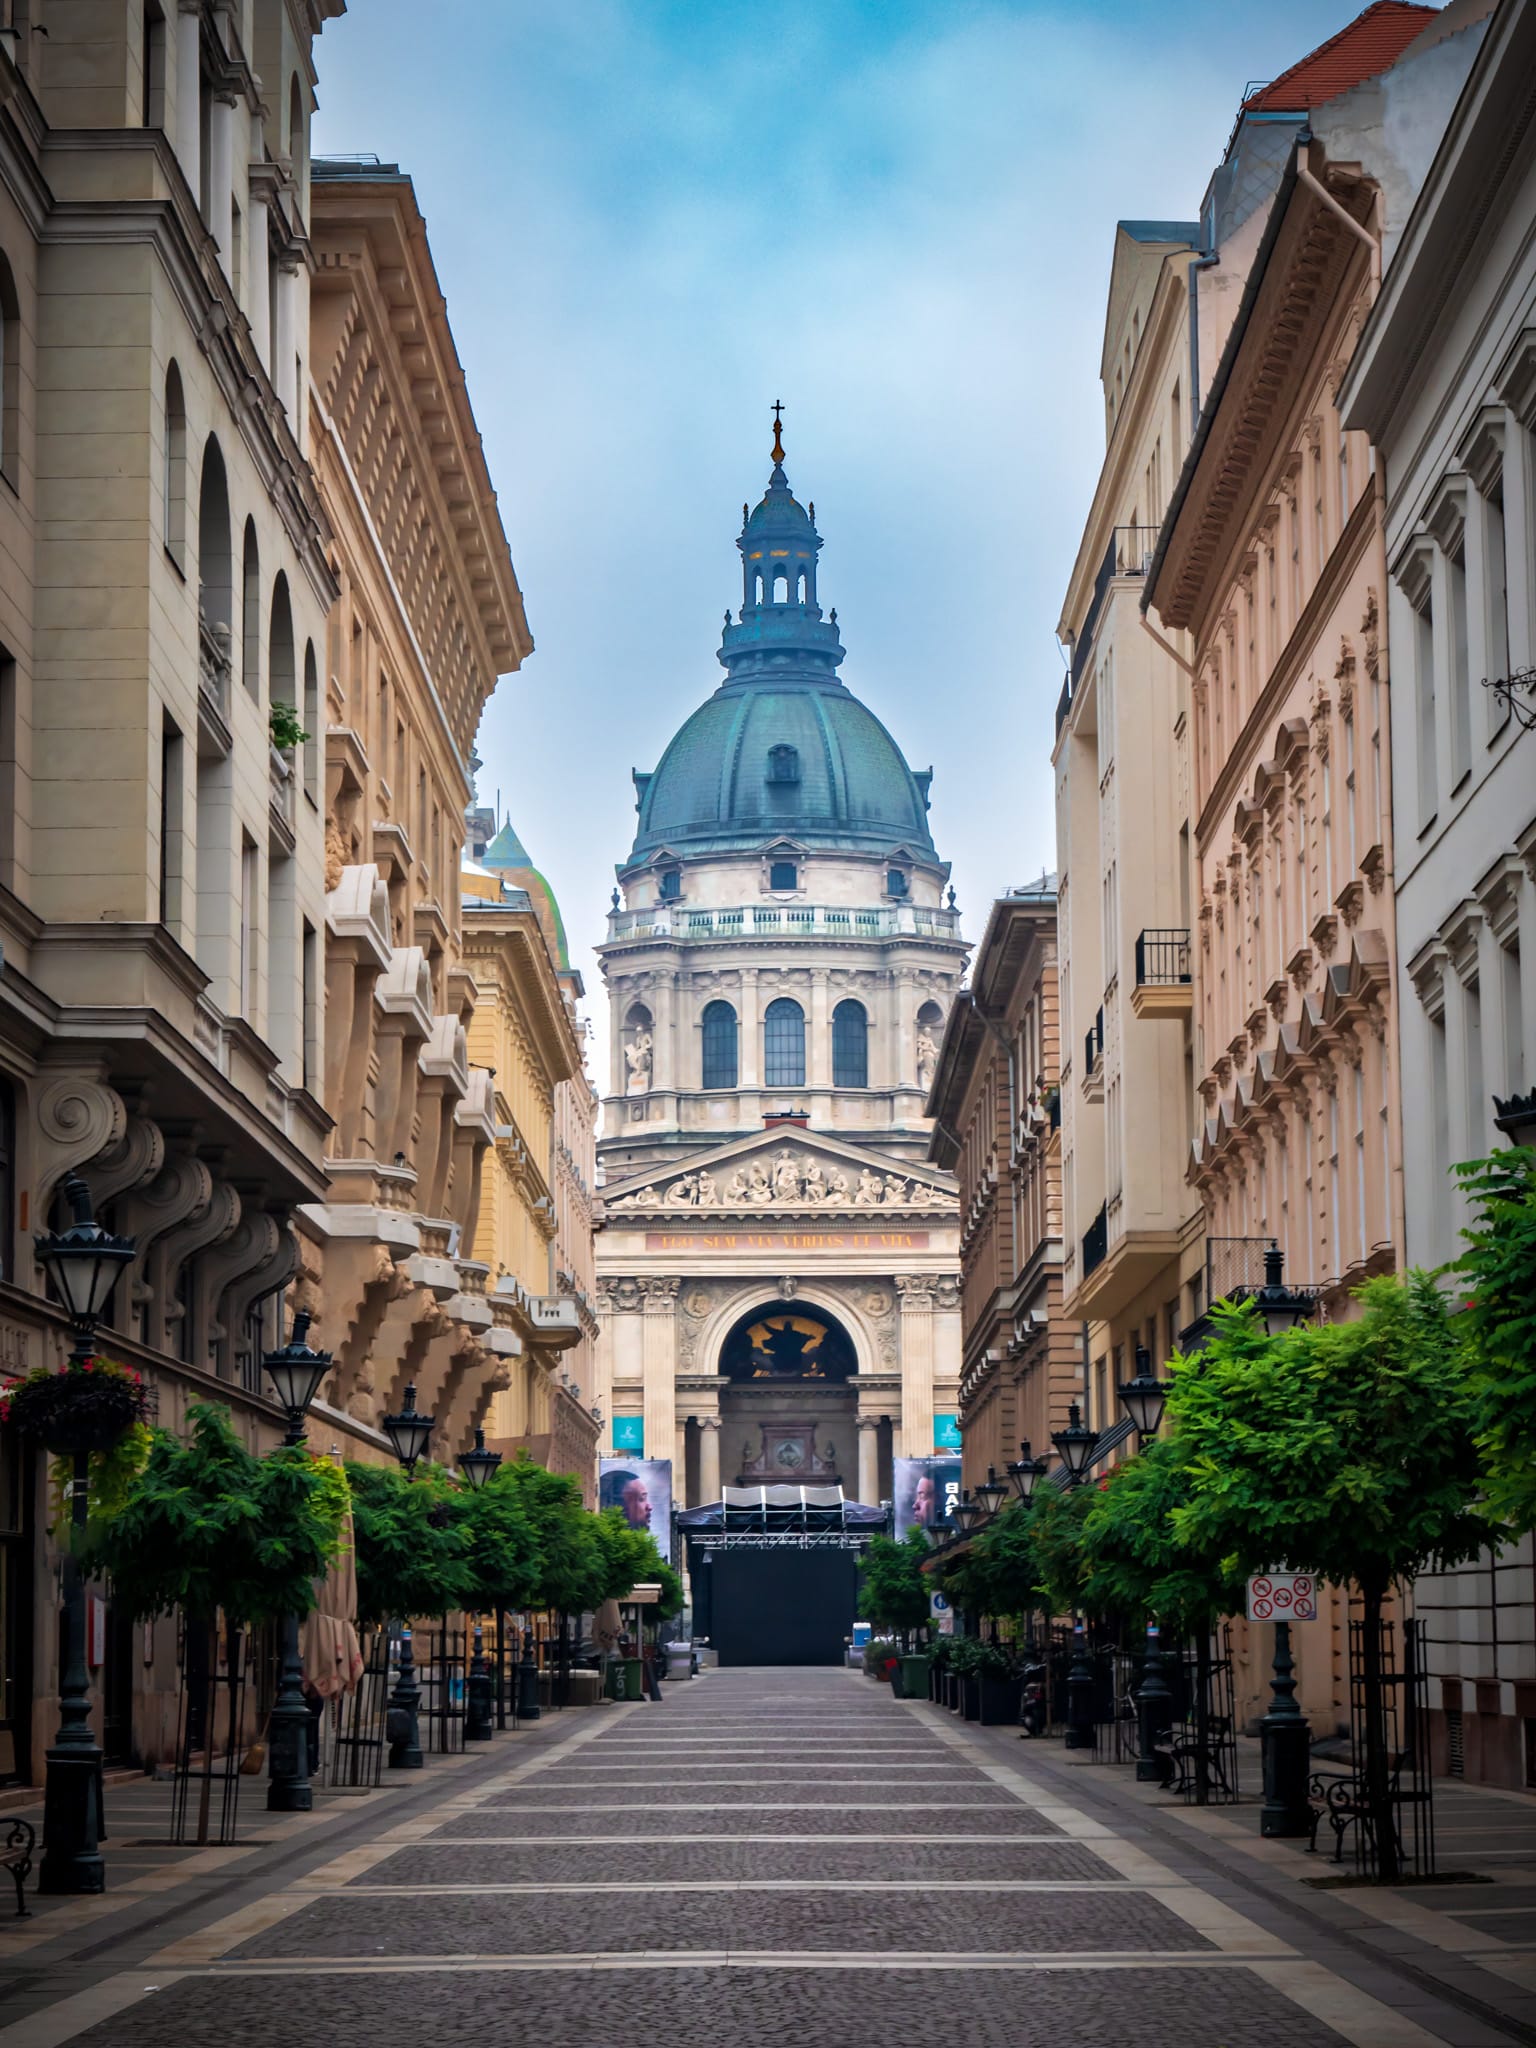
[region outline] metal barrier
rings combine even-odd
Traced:
[[[333,1787],[376,1788],[381,1784],[386,1742],[386,1715],[397,1659],[391,1631],[383,1626],[360,1635],[363,1668],[353,1692],[336,1697],[328,1705],[330,1738],[325,1757],[325,1782]]]
[[[180,1616],[178,1728],[171,1806],[170,1841],[227,1844],[236,1840],[242,1762],[245,1756],[244,1715],[251,1647],[248,1635],[221,1614],[215,1618]]]
[[[418,1657],[417,1674],[421,1689],[419,1719],[424,1729],[423,1750],[440,1755],[460,1753],[464,1747],[464,1718],[467,1701],[466,1685],[467,1667],[465,1630],[443,1626],[416,1633],[416,1645],[426,1647],[426,1659]]]

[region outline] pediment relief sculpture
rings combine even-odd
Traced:
[[[929,1209],[940,1199],[935,1189],[910,1177],[866,1167],[857,1172],[808,1151],[785,1146],[771,1156],[759,1154],[718,1175],[705,1168],[690,1171],[668,1182],[645,1186],[606,1204],[613,1212],[715,1208],[738,1211],[766,1209],[803,1210]]]

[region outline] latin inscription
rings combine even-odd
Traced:
[[[717,1251],[731,1253],[756,1250],[859,1251],[923,1250],[929,1246],[929,1234],[926,1230],[849,1231],[765,1232],[714,1232],[698,1234],[678,1232],[647,1232],[644,1246],[649,1251]]]

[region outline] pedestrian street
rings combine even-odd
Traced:
[[[1333,1938],[1321,1911],[1276,1911],[1272,1895],[1202,1866],[1195,1837],[1168,1849],[1129,1800],[1111,1821],[1088,1816],[1056,1749],[1021,1743],[1014,1728],[975,1730],[928,1703],[903,1703],[854,1672],[802,1668],[723,1671],[669,1687],[661,1704],[593,1708],[500,1749],[478,1783],[448,1782],[404,1821],[383,1807],[377,1834],[214,1917],[182,1896],[151,1934],[104,1936],[90,1952],[93,1980],[0,2033],[0,2048],[158,2048],[167,2041],[281,2048],[323,2041],[344,2048],[532,2039],[562,2048],[652,2038],[682,2048],[767,2040],[866,2048],[935,2033],[984,2048],[1136,2041],[1143,2048],[1320,2048],[1343,2041],[1381,2048],[1530,2039],[1437,2003],[1420,1978],[1396,1980],[1391,1959]],[[1092,1806],[1103,1811],[1114,1782],[1095,1773]]]

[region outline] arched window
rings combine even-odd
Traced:
[[[706,1089],[730,1089],[736,1087],[738,1075],[737,1014],[729,1002],[717,1000],[706,1004],[702,1014],[702,1086]]]
[[[4,256],[0,254],[0,472],[14,487],[18,478],[20,377],[19,345],[20,340],[19,301],[12,271]]]
[[[267,672],[270,704],[287,706],[297,712],[296,689],[296,660],[294,634],[288,583],[285,575],[280,571],[274,585],[270,617]]]
[[[178,366],[172,360],[167,369],[165,383],[162,462],[162,533],[165,548],[179,568],[184,568],[187,446],[187,423],[182,382]]]
[[[832,1041],[834,1086],[862,1088],[868,1086],[868,1025],[867,1014],[862,1004],[853,998],[839,1002],[834,1011]]]
[[[211,435],[204,449],[199,497],[197,565],[200,621],[220,640],[226,673],[230,662],[233,615],[232,537],[225,465],[217,442]]]
[[[799,1004],[790,998],[778,998],[771,1002],[764,1013],[765,1043],[764,1081],[767,1087],[801,1087],[805,1085],[805,1033],[804,1014]]]
[[[293,175],[300,197],[301,204],[307,205],[306,179],[307,173],[307,142],[303,96],[298,75],[294,73],[290,83],[289,108],[289,152]]]
[[[247,691],[259,701],[261,688],[260,653],[262,632],[261,619],[259,550],[254,522],[248,518],[245,526],[243,543],[241,640],[242,680]]]
[[[772,601],[775,605],[789,602],[789,581],[788,572],[783,568],[774,569],[772,581]]]
[[[763,601],[764,581],[762,571],[756,571],[753,578],[754,605],[761,606]]]

